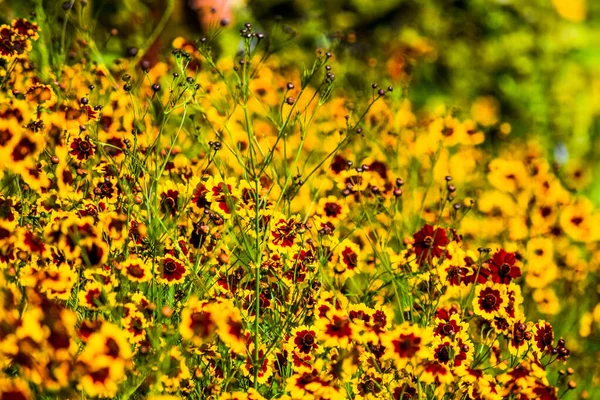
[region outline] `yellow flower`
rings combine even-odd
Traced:
[[[587,0],[552,0],[552,4],[560,16],[565,19],[569,21],[576,22],[581,22],[585,20],[587,15]]]
[[[471,114],[474,120],[480,124],[484,126],[490,126],[496,124],[498,121],[500,105],[498,101],[495,97],[491,96],[484,96],[476,98],[473,103],[471,109]]]
[[[431,332],[427,330],[418,327],[407,322],[404,322],[393,330],[385,333],[381,336],[382,343],[385,347],[386,357],[393,360],[397,369],[401,370],[408,365],[418,365],[427,355],[427,347],[432,338]]]
[[[560,301],[555,292],[552,288],[546,288],[544,289],[538,289],[533,292],[533,300],[536,302],[538,310],[543,314],[550,315],[554,315],[558,313],[561,309],[560,305]]]

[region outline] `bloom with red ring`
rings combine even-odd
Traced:
[[[141,259],[134,258],[130,258],[121,264],[122,270],[125,274],[129,280],[141,283],[149,281],[152,277],[151,270]]]
[[[319,348],[316,338],[316,334],[314,330],[303,329],[301,330],[297,330],[291,339],[296,351],[300,353],[308,354],[315,350]]]
[[[387,333],[381,338],[382,342],[386,348],[386,356],[394,360],[398,369],[404,368],[408,363],[416,363],[425,355],[428,343],[431,339],[430,333],[414,325],[405,322],[399,326],[394,330]]]
[[[323,346],[334,347],[346,347],[352,340],[354,332],[351,320],[345,315],[338,311],[334,310],[326,313],[326,315],[318,320],[316,328],[319,341]]]
[[[534,332],[533,336],[534,342],[533,350],[538,354],[542,354],[545,352],[551,352],[553,347],[553,343],[554,337],[553,327],[546,321],[541,320],[534,326]]]
[[[521,269],[516,265],[516,258],[514,253],[507,252],[503,249],[501,249],[495,253],[489,263],[489,270],[491,273],[491,278],[494,283],[508,284],[511,280],[521,276]]]
[[[271,239],[270,243],[275,247],[281,249],[289,249],[294,246],[297,235],[297,226],[298,222],[296,218],[292,217],[288,219],[281,217],[275,222],[273,227],[271,230]]]
[[[487,319],[492,319],[493,317],[500,316],[503,307],[508,303],[508,299],[506,295],[505,287],[497,284],[487,283],[487,284],[476,287],[475,293],[475,297],[473,300],[473,307],[475,314],[479,315]]]
[[[435,228],[431,225],[425,224],[422,229],[413,235],[414,243],[413,247],[417,260],[418,264],[430,264],[435,256],[439,258],[443,253],[445,247],[450,243],[444,228]]]
[[[337,261],[335,264],[333,269],[335,274],[343,278],[348,278],[359,272],[359,267],[360,249],[356,244],[348,240],[344,240],[336,247]]]
[[[94,154],[95,147],[90,141],[85,139],[75,138],[71,143],[70,147],[71,149],[70,154],[76,158],[80,161],[86,160],[93,156]]]
[[[182,262],[171,255],[168,255],[158,260],[156,264],[156,278],[159,283],[171,284],[182,283],[187,275],[189,274],[189,271],[183,262]]]

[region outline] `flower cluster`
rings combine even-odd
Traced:
[[[240,30],[243,51],[233,59],[216,56],[209,37],[193,43],[177,38],[172,55],[157,62],[121,60],[112,66],[83,59],[54,72],[36,70],[26,56],[39,30],[34,22],[18,20],[2,28],[2,57],[12,62],[1,83],[10,90],[0,92],[0,309],[0,398],[84,397],[257,399],[266,398],[309,399],[449,398],[484,399],[534,398],[555,399],[576,385],[550,366],[571,359],[585,366],[586,356],[578,338],[599,335],[598,292],[583,304],[576,298],[596,288],[600,213],[588,199],[574,194],[565,169],[554,168],[539,144],[506,138],[497,157],[485,145],[489,130],[477,121],[482,113],[495,113],[483,104],[474,116],[446,110],[418,113],[402,91],[372,83],[370,94],[333,93],[338,65],[334,53],[320,50],[312,66],[302,71],[263,49],[265,35],[248,23]],[[564,330],[553,318],[575,310],[583,316],[576,329]],[[497,116],[496,128],[508,133],[511,128]],[[88,44],[81,42],[75,51],[86,52]]]

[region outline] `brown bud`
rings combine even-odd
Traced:
[[[568,383],[568,388],[571,390],[575,389],[577,386],[576,382],[574,380],[570,380]]]
[[[224,265],[228,263],[229,261],[229,257],[225,252],[221,252],[218,258],[218,260],[219,264]]]
[[[173,312],[172,308],[168,306],[164,306],[161,310],[161,314],[166,318],[170,318],[172,316]]]
[[[51,161],[54,164],[58,164],[59,162],[59,158],[56,156],[52,156]]]
[[[136,195],[134,198],[134,202],[139,205],[143,203],[143,199],[140,195]]]
[[[28,253],[22,250],[17,253],[17,258],[22,261],[23,261],[27,260],[28,256]]]

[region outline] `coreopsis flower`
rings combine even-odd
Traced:
[[[440,258],[443,253],[445,247],[450,243],[444,228],[435,228],[429,224],[425,224],[422,229],[413,235],[414,243],[413,247],[417,261],[420,265],[425,264],[431,264],[433,257]]]
[[[236,179],[232,177],[225,180],[218,176],[213,176],[208,179],[205,185],[207,191],[205,195],[206,199],[210,204],[211,209],[226,218],[227,218],[239,208],[240,193],[238,187],[238,183]],[[194,193],[194,197],[196,199],[198,187]]]
[[[72,290],[77,280],[77,272],[67,264],[63,263],[59,265],[49,265],[43,270],[38,282],[41,294],[42,292],[50,299],[70,300]]]
[[[529,347],[532,336],[530,331],[530,327],[522,321],[516,321],[512,326],[509,332],[509,339],[508,346],[509,352],[513,355],[521,357],[527,352]]]
[[[426,383],[435,385],[437,394],[445,392],[446,385],[452,383],[455,379],[452,368],[445,363],[442,363],[436,360],[428,361],[419,366],[421,371],[420,376],[421,381]]]
[[[40,28],[37,23],[28,20],[24,18],[15,18],[11,23],[11,27],[14,32],[18,35],[33,40],[37,40],[39,37]]]
[[[113,176],[103,175],[105,176],[94,179],[92,184],[93,188],[92,192],[95,200],[100,201],[105,201],[109,203],[116,203],[118,199],[121,194],[121,190],[118,185],[117,179]]]
[[[127,215],[118,213],[115,211],[110,212],[104,212],[99,214],[98,217],[100,224],[104,227],[104,231],[109,240],[111,248],[117,248],[124,245],[128,235],[127,228]]]
[[[167,255],[164,257],[160,258],[156,261],[155,268],[156,278],[157,282],[170,285],[181,283],[183,282],[190,271],[184,262],[171,255]]]
[[[258,350],[258,360],[262,362],[256,367],[254,362],[255,352],[254,342],[249,347],[245,362],[241,366],[242,370],[251,381],[254,381],[255,375],[256,375],[257,382],[261,384],[265,384],[273,374],[273,369],[274,357],[273,352],[267,353],[267,348],[263,345],[260,346]],[[255,368],[258,368],[258,372],[255,374]]]
[[[470,282],[469,278],[470,270],[466,260],[468,257],[464,252],[457,250],[449,250],[452,249],[458,249],[458,246],[453,246],[451,243],[448,247],[449,252],[447,257],[438,268],[441,281],[453,286],[465,286]],[[456,254],[451,254],[453,252]]]
[[[183,381],[191,378],[191,373],[185,362],[185,357],[181,354],[181,350],[177,347],[173,347],[167,352],[163,352],[159,362],[165,372],[160,377],[160,381],[164,386],[165,390],[172,393],[178,391]]]
[[[0,58],[8,61],[25,56],[26,53],[30,51],[32,47],[30,42],[26,36],[21,35],[14,29],[7,25],[0,25]]]
[[[488,181],[496,188],[501,191],[514,194],[525,186],[529,180],[527,170],[523,162],[519,160],[510,160],[497,158],[491,161],[488,166],[489,171],[488,176]]]
[[[0,399],[30,400],[34,398],[31,391],[27,381],[19,377],[13,378],[2,376],[0,379]]]
[[[516,258],[514,254],[507,252],[503,249],[501,249],[494,254],[489,262],[489,269],[492,282],[497,283],[508,284],[511,280],[521,276],[521,270],[516,264]]]
[[[503,307],[507,305],[509,301],[507,297],[505,286],[493,283],[485,283],[487,284],[477,286],[475,290],[475,296],[472,304],[474,313],[489,320],[497,316],[502,316],[504,311]]]
[[[427,331],[415,325],[411,325],[409,322],[404,322],[393,330],[385,333],[381,338],[382,342],[386,349],[386,357],[392,359],[399,370],[404,368],[410,364],[414,365],[422,360],[427,354],[427,346],[431,339],[431,334]]]
[[[4,146],[0,148],[0,155],[4,161],[4,166],[11,171],[17,174],[29,175],[29,170],[35,169],[36,165],[36,157],[44,150],[44,139],[40,133],[33,133],[28,130],[20,129],[14,137]]]
[[[246,351],[244,328],[240,312],[230,301],[221,301],[215,302],[201,301],[195,297],[191,297],[182,312],[181,317],[181,322],[179,326],[179,331],[183,339],[190,341],[197,347],[209,342],[217,335],[234,352],[240,354]]]
[[[324,221],[328,221],[336,224],[341,221],[346,217],[349,212],[349,208],[348,207],[343,199],[339,199],[334,196],[329,196],[320,199],[317,208],[317,212],[321,217]]]
[[[365,325],[367,331],[363,333],[365,340],[369,340],[374,343],[378,343],[381,335],[385,333],[392,324],[393,320],[393,311],[389,307],[385,306],[376,306],[371,310],[369,322],[368,320]]]
[[[247,392],[242,392],[238,391],[226,393],[222,393],[218,399],[221,400],[264,400],[265,398],[261,396],[259,392],[253,388],[248,388]],[[154,399],[157,400],[170,400],[168,399]],[[174,400],[179,400],[178,399],[172,399]]]
[[[151,267],[148,263],[136,257],[131,257],[120,264],[122,271],[126,277],[130,280],[134,282],[142,283],[151,280],[152,276],[152,272]]]
[[[436,313],[436,317],[434,321],[435,328],[434,329],[434,336],[443,338],[448,337],[452,338],[461,332],[465,331],[468,327],[465,323],[461,321],[460,315],[456,312],[450,313],[445,310],[441,309]]]
[[[408,382],[404,382],[398,383],[393,384],[390,388],[391,395],[394,400],[410,400],[418,398],[418,389],[416,385],[412,382]]]
[[[359,262],[360,252],[359,246],[347,239],[338,244],[335,250],[335,254],[337,255],[337,261],[334,266],[333,269],[334,274],[341,279],[346,279],[360,272]]]
[[[115,368],[123,372],[132,354],[130,346],[126,338],[125,332],[113,324],[105,321],[98,331],[94,332],[88,339],[85,348],[78,358],[82,361],[92,364],[105,356],[111,360],[111,368]]]
[[[92,334],[100,330],[104,322],[103,320],[97,320],[93,321],[89,320],[82,320],[77,331],[78,338],[84,343],[86,343]]]
[[[508,299],[508,303],[504,305],[504,317],[513,320],[525,318],[522,311],[523,297],[521,291],[521,287],[513,282],[511,282],[506,288],[506,294]]]
[[[135,310],[131,310],[127,316],[122,319],[122,326],[126,333],[128,339],[130,343],[134,344],[138,344],[146,339],[147,331],[145,330],[149,327],[149,323],[143,313],[139,311]]]
[[[468,370],[468,374],[463,379],[463,384],[466,385],[466,395],[470,396],[471,399],[478,400],[500,400],[503,398],[502,393],[502,389],[494,377],[477,370]]]
[[[79,381],[79,387],[91,396],[95,396],[112,397],[116,395],[118,388],[118,384],[126,377],[125,372],[132,354],[129,344],[123,331],[111,323],[104,322],[99,330],[91,334],[87,341],[86,346],[80,355],[78,361],[85,372]]]
[[[322,345],[328,347],[333,347],[337,346],[343,348],[349,345],[355,334],[352,324],[349,317],[338,311],[332,310],[323,317],[318,319],[316,324],[317,332],[317,336]]]
[[[195,346],[199,346],[203,343],[209,341],[216,332],[218,316],[212,312],[214,311],[209,305],[207,301],[200,301],[195,296],[189,299],[181,315],[181,322],[179,329],[181,335],[183,339],[193,341]]]
[[[311,371],[296,373],[287,379],[285,389],[291,399],[314,399],[318,398],[329,399],[342,399],[344,397],[338,388],[332,386],[330,379],[326,374],[320,372],[322,368],[322,362],[317,362]]]
[[[230,348],[232,352],[240,354],[244,352],[245,344],[246,340],[244,326],[242,316],[240,310],[229,300],[224,300],[216,303],[215,308],[221,310],[217,321],[218,325],[217,333],[222,342]]]
[[[349,304],[348,315],[357,333],[354,338],[361,341],[363,337],[367,332],[367,328],[370,324],[372,320],[372,315],[374,310],[361,303],[357,304]]]
[[[282,215],[275,217],[271,217],[271,223],[269,239],[269,244],[274,250],[285,251],[292,250],[295,245],[298,234],[298,225],[301,221],[299,217],[286,218]]]
[[[19,237],[17,247],[25,250],[31,254],[41,255],[48,254],[47,246],[43,238],[37,234],[29,230],[19,230]]]
[[[78,138],[74,138],[69,146],[71,150],[70,151],[70,155],[80,161],[84,161],[89,159],[94,156],[95,150],[95,146],[89,139],[85,138],[84,139]]]
[[[597,224],[597,216],[594,214],[592,202],[584,198],[580,198],[572,203],[562,208],[559,218],[560,226],[569,237],[576,241],[583,242],[590,242],[598,239],[599,232]]]
[[[355,399],[360,400],[371,400],[380,399],[384,394],[389,383],[390,382],[384,381],[385,376],[383,375],[374,368],[370,368],[359,375],[360,376],[352,382],[353,393],[355,394]]]
[[[39,83],[35,83],[26,90],[25,95],[26,99],[30,102],[35,103],[42,107],[50,107],[54,105],[56,101],[56,95],[53,90],[51,86]]]
[[[80,305],[91,310],[100,310],[107,309],[115,305],[116,299],[116,293],[110,291],[106,291],[102,284],[95,281],[87,282],[85,286],[79,293],[78,296]]]
[[[206,182],[201,181],[197,178],[192,181],[195,183],[194,189],[192,191],[191,204],[194,209],[198,212],[207,208],[210,208],[210,202],[207,198],[209,191],[206,185]]]
[[[537,308],[542,314],[553,315],[557,314],[561,309],[561,305],[558,296],[553,288],[534,289],[533,296],[533,300],[536,302]]]
[[[533,331],[533,344],[532,348],[535,354],[540,357],[546,353],[551,352],[553,348],[554,334],[553,328],[547,321],[539,320],[535,325]]]
[[[291,351],[301,354],[315,354],[320,352],[320,347],[318,343],[316,331],[306,326],[300,326],[294,328],[291,333],[290,337],[286,343],[286,347]]]
[[[180,209],[184,201],[185,189],[183,185],[177,184],[171,181],[167,181],[167,182],[160,184],[158,189],[159,195],[160,208],[161,212],[167,215],[175,216],[182,211]]]

